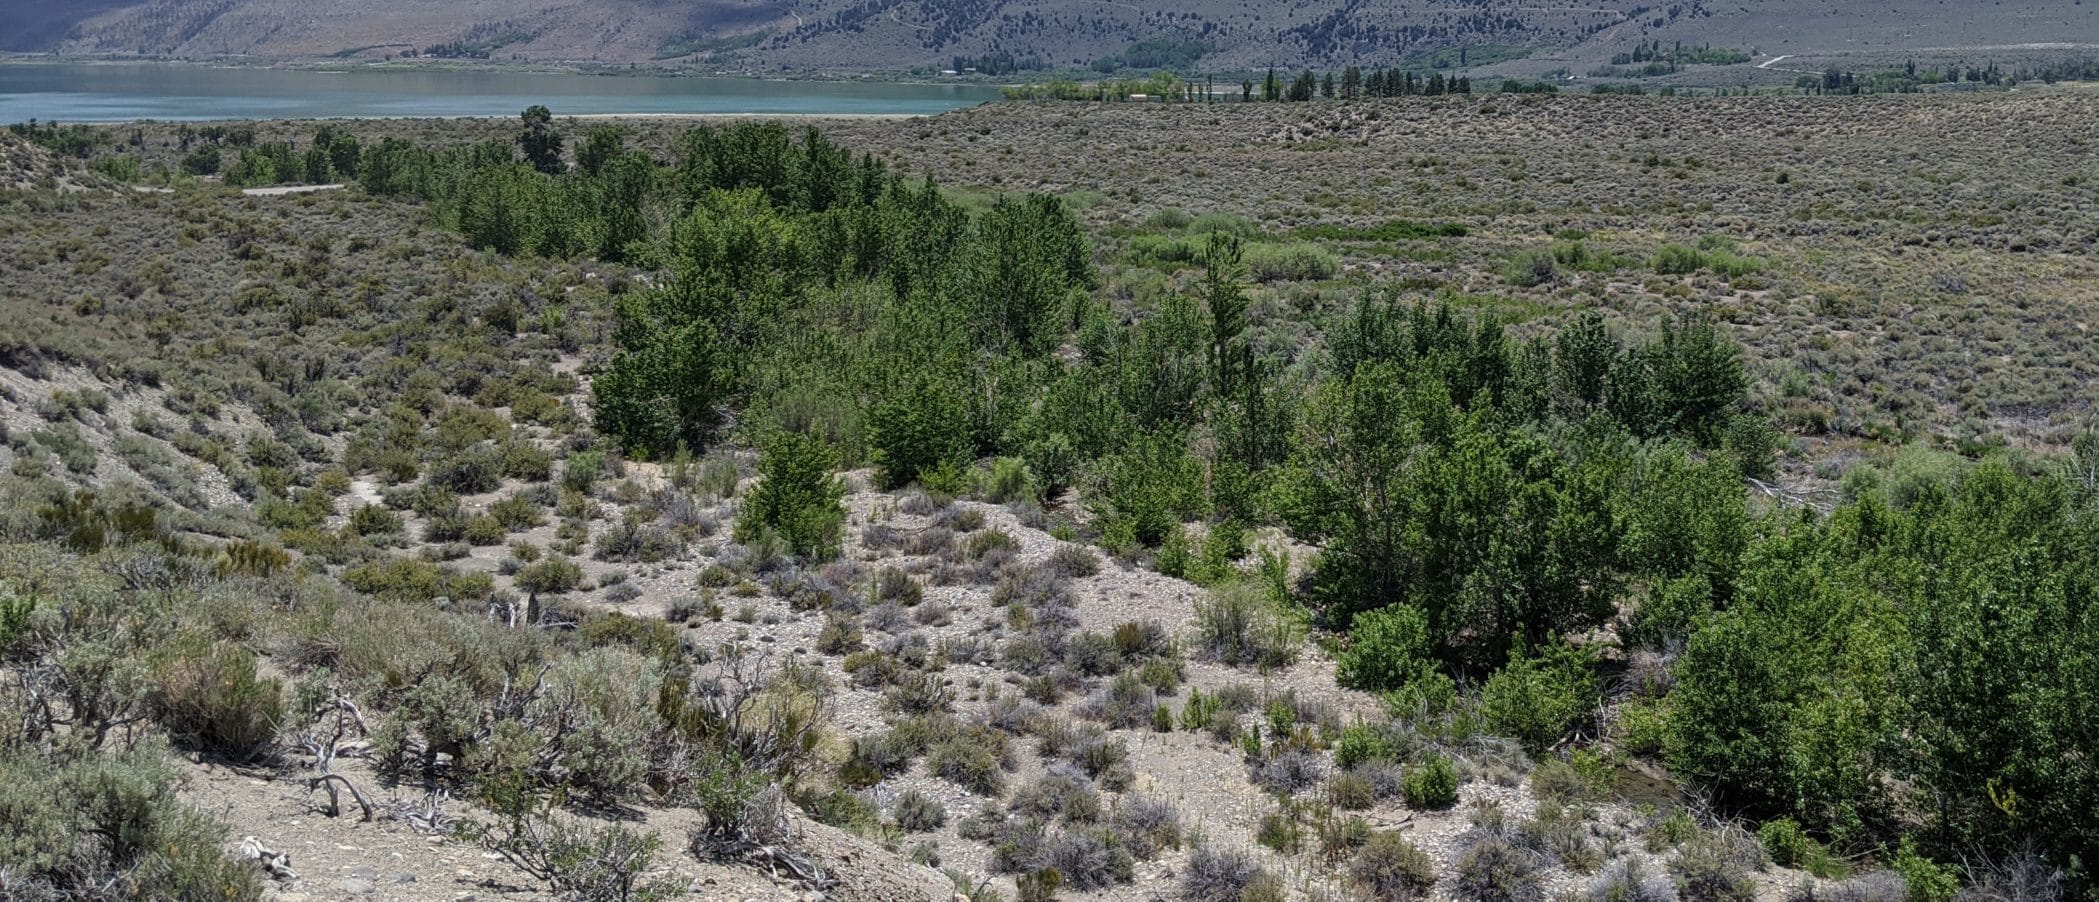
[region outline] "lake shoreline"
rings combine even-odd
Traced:
[[[526,72],[485,67],[435,69],[377,65],[350,65],[324,69],[143,62],[46,62],[16,58],[0,63],[0,122],[37,121],[87,123],[399,119],[509,119],[530,106],[545,106],[564,118],[623,119],[838,118],[903,118],[929,116],[1002,99],[999,89],[986,85],[769,79],[637,73],[627,78],[604,78],[582,73]]]
[[[964,77],[931,79],[903,70],[867,70],[848,73],[819,70],[798,70],[760,74],[744,70],[714,69],[664,63],[620,64],[578,61],[510,62],[495,60],[425,58],[382,60],[325,57],[275,58],[249,57],[195,58],[0,52],[0,67],[15,65],[95,66],[160,66],[207,69],[328,73],[384,72],[594,76],[606,78],[679,79],[728,79],[788,83],[920,86],[945,88],[996,89],[1017,86],[1013,81]]]

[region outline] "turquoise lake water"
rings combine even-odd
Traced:
[[[487,69],[469,70],[396,69],[357,67],[336,71],[214,67],[174,64],[0,63],[0,123],[30,120],[80,122],[308,118],[513,116],[532,104],[546,104],[558,115],[627,114],[700,114],[929,115],[998,99],[1000,90],[992,86],[850,82],[788,81],[736,78],[525,73]]]

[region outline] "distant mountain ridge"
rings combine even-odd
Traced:
[[[1570,0],[1564,5],[1525,0],[1301,0],[1282,3],[1212,0],[603,0],[336,0],[323,4],[297,0],[0,1],[0,50],[193,58],[370,59],[405,55],[544,62],[689,63],[747,71],[894,71],[962,67],[1002,75],[1019,69],[1158,68],[1211,71],[1400,64],[1525,69],[1524,58],[1582,69],[1644,43],[1706,45],[1776,55],[1904,50],[2027,49],[2040,45],[2099,48],[2099,5],[2047,0],[2009,0],[1984,6],[1940,0],[1902,0],[1881,4],[1780,0]]]

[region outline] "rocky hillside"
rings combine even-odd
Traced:
[[[90,184],[101,185],[101,179],[69,168],[47,150],[13,135],[0,132],[0,189],[25,190],[39,188],[55,188],[62,191],[80,190]]]
[[[1779,55],[1921,52],[1989,48],[2007,53],[2044,46],[2075,52],[2078,42],[2099,41],[2099,6],[2017,0],[1984,8],[1915,0],[1879,5],[1810,3],[1803,0],[1657,4],[1627,0],[1565,5],[1437,0],[1400,4],[1323,0],[1257,5],[1212,0],[1163,6],[1093,0],[710,0],[700,3],[630,0],[585,4],[548,0],[503,0],[466,4],[419,0],[359,0],[316,6],[279,0],[150,0],[142,3],[0,4],[0,50],[199,57],[397,58],[405,54],[508,61],[687,62],[754,71],[852,71],[963,67],[1001,74],[1024,69],[1158,68],[1225,72],[1264,67],[1413,64],[1480,67],[1531,57],[1581,74],[1642,42],[1701,44]]]

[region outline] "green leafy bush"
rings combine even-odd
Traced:
[[[471,602],[487,598],[493,590],[492,580],[487,573],[462,573],[414,558],[399,557],[357,565],[345,570],[340,577],[343,583],[360,592],[389,600],[407,602],[426,602],[441,598],[449,598],[456,602]]]
[[[1354,619],[1347,648],[1338,657],[1337,680],[1346,686],[1371,691],[1398,689],[1411,683],[1433,668],[1433,642],[1427,617],[1417,608],[1401,604],[1364,613]]]
[[[1656,273],[1667,275],[1688,275],[1702,268],[1704,262],[1701,254],[1695,249],[1687,246],[1675,244],[1666,244],[1657,250],[1651,265]]]
[[[880,482],[884,488],[898,489],[943,466],[960,466],[972,458],[967,410],[954,380],[935,370],[906,378],[901,385],[869,410],[868,425],[871,456],[880,471]]]
[[[1908,891],[1909,902],[1948,902],[1956,897],[1960,889],[1960,876],[1956,869],[1933,861],[1919,853],[1915,840],[1906,836],[1901,842],[1891,863],[1891,870],[1901,875]]]
[[[582,583],[583,575],[580,565],[569,559],[556,555],[526,565],[517,571],[512,580],[520,591],[537,595],[561,595],[575,590]]]
[[[1397,758],[1397,753],[1386,730],[1372,724],[1357,724],[1344,729],[1334,746],[1335,764],[1344,769],[1351,769],[1361,764],[1380,761],[1389,761]]]
[[[1489,729],[1518,740],[1535,753],[1556,744],[1577,721],[1593,712],[1600,702],[1593,653],[1556,640],[1533,654],[1521,654],[1487,680],[1481,691],[1482,714]]]
[[[1505,282],[1518,287],[1533,287],[1554,281],[1558,275],[1558,261],[1554,253],[1548,250],[1536,249],[1523,252],[1510,259],[1501,269],[1501,277]]]
[[[1402,793],[1409,807],[1427,810],[1447,809],[1457,802],[1459,779],[1455,764],[1448,758],[1440,754],[1432,754],[1420,762],[1407,768],[1402,781]]]
[[[1129,530],[1130,536],[1145,546],[1157,546],[1185,520],[1205,512],[1200,465],[1188,454],[1180,436],[1166,431],[1135,437],[1123,451],[1101,464],[1092,494],[1118,524]]]
[[[1280,244],[1253,243],[1245,247],[1242,262],[1249,277],[1259,282],[1310,281],[1332,278],[1340,272],[1339,258],[1331,251],[1317,245],[1302,243]]]
[[[734,530],[737,541],[751,543],[762,532],[771,532],[783,539],[796,554],[810,558],[821,558],[836,554],[844,520],[843,485],[830,474],[836,457],[819,439],[795,433],[783,433],[774,438],[759,461],[760,483],[745,503]]]
[[[348,522],[349,529],[353,534],[366,537],[391,535],[399,533],[403,530],[403,522],[399,514],[379,505],[365,504],[353,510]]]

